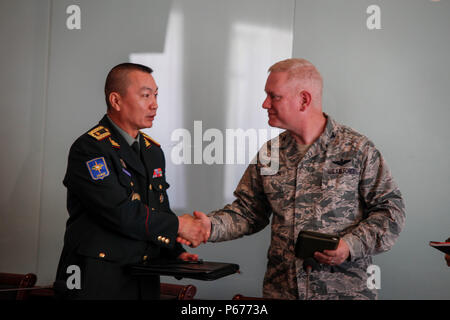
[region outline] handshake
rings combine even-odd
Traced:
[[[210,236],[211,230],[211,222],[209,218],[205,213],[198,211],[194,211],[193,215],[185,214],[178,217],[179,223],[177,242],[187,245],[194,248],[198,246],[202,243],[206,243]]]

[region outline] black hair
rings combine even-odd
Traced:
[[[121,95],[124,95],[128,86],[128,81],[127,76],[129,72],[134,71],[141,71],[150,74],[154,71],[151,68],[140,64],[130,63],[122,63],[117,65],[111,69],[107,76],[104,89],[105,95],[105,100],[109,111],[111,107],[109,100],[109,97],[112,92],[117,92]]]

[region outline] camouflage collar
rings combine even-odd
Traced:
[[[335,137],[339,126],[337,122],[328,115],[325,113],[323,113],[324,115],[327,119],[327,123],[324,131],[319,138],[317,142],[320,143],[325,149],[327,146],[329,141]]]
[[[339,126],[339,124],[331,117],[325,113],[323,113],[327,120],[327,123],[325,129],[318,139],[314,142],[309,151],[312,151],[311,155],[326,151],[331,140],[335,138],[336,137]]]
[[[323,113],[327,120],[327,123],[325,128],[321,135],[315,140],[307,152],[303,157],[304,159],[317,154],[326,150],[330,141],[335,138],[339,127],[339,124],[327,114]],[[285,146],[287,150],[287,156],[290,161],[294,163],[298,160],[296,156],[297,150],[295,140],[290,132],[285,138]]]
[[[327,120],[326,126],[324,130],[320,136],[313,142],[312,146],[317,144],[321,144],[326,145],[328,141],[336,136],[336,133],[338,129],[339,125],[334,119],[324,112],[323,114]]]

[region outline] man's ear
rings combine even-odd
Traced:
[[[109,96],[109,101],[112,108],[116,111],[120,111],[121,109],[121,97],[119,93],[117,92],[111,92]]]
[[[310,106],[312,99],[311,94],[307,91],[304,90],[300,92],[300,111],[304,111]]]

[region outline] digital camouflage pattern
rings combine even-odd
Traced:
[[[367,268],[372,262],[371,256],[389,250],[395,242],[405,222],[405,206],[401,195],[382,156],[369,139],[345,126],[339,124],[328,116],[325,130],[304,155],[303,159],[299,159],[296,142],[287,130],[267,143],[267,151],[278,141],[279,153],[272,150],[271,161],[278,161],[279,169],[275,175],[261,175],[261,169],[268,166],[264,160],[249,165],[234,193],[236,200],[222,209],[209,214],[212,224],[210,242],[231,240],[260,231],[269,224],[272,213],[271,238],[263,291],[264,297],[274,299],[305,299],[306,274],[302,267],[304,261],[295,257],[294,250],[295,242],[300,231],[307,230],[340,235],[350,247],[350,258],[339,266],[322,265],[322,270],[311,272],[309,298],[314,299],[377,299],[377,292],[367,288]]]

